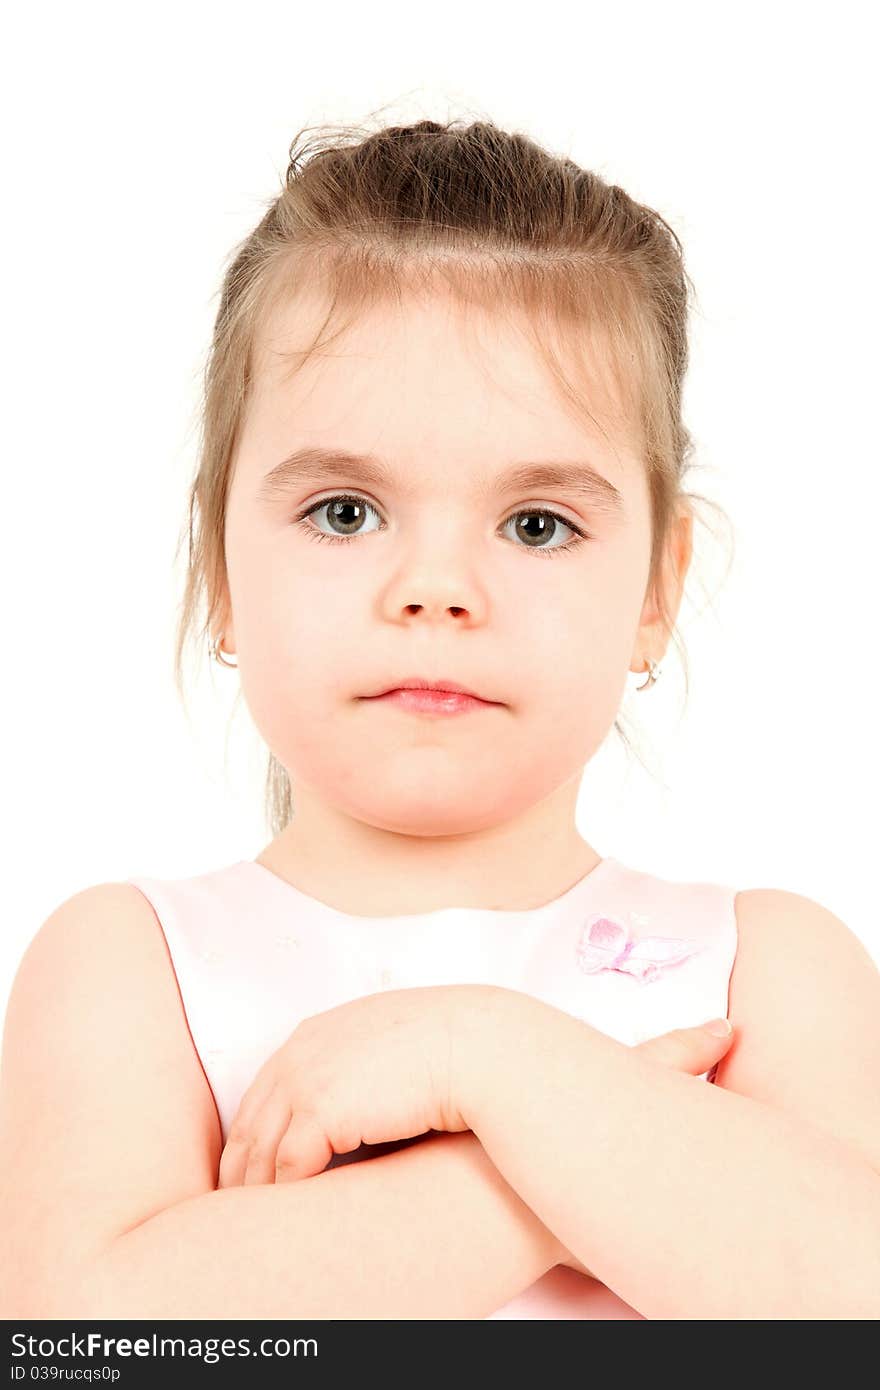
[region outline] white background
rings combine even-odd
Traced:
[[[87,885],[134,876],[184,877],[257,855],[270,838],[261,807],[266,753],[240,698],[236,673],[205,663],[185,711],[172,684],[172,647],[186,548],[175,558],[195,456],[197,395],[224,259],[277,194],[291,138],[302,125],[363,120],[382,106],[389,121],[486,117],[568,155],[662,212],[680,234],[697,291],[685,416],[699,447],[690,486],[717,499],[734,529],[697,530],[698,551],[680,620],[693,678],[688,706],[674,647],[653,692],[626,695],[628,727],[638,727],[652,776],[611,735],[586,773],[577,823],[598,851],[665,877],[789,889],[825,903],[880,957],[875,850],[879,780],[876,540],[878,530],[876,105],[868,7],[543,4],[523,23],[505,6],[383,4],[359,8],[206,4],[18,8],[7,24],[3,82],[4,459],[2,489],[4,914],[0,966],[0,1008],[24,947],[57,904]]]

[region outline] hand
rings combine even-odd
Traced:
[[[634,1050],[663,1065],[697,1076],[709,1071],[727,1052],[733,1040],[733,1033],[725,1037],[717,1037],[706,1032],[703,1025],[689,1028],[676,1029],[637,1045]],[[591,1278],[597,1277],[577,1260],[560,1244],[561,1253],[557,1263],[564,1264]]]
[[[356,1150],[361,1143],[374,1144],[419,1136],[431,1130],[455,1132],[469,1129],[457,1108],[451,1062],[454,1032],[464,1007],[473,1008],[481,985],[423,987],[382,992],[361,997],[301,1021],[285,1044],[269,1058],[242,1099],[220,1160],[218,1187],[297,1181],[321,1173],[334,1154]]]

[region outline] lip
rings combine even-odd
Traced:
[[[372,703],[391,705],[410,713],[441,716],[457,715],[479,710],[485,710],[496,706],[498,702],[485,701],[470,694],[434,688],[406,687],[393,689],[371,697],[362,697]]]
[[[401,691],[426,691],[434,693],[456,694],[466,696],[485,704],[499,703],[487,699],[465,685],[443,678],[413,677],[399,680],[384,689],[362,698],[378,698]]]

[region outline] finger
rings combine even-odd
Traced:
[[[677,1029],[639,1044],[636,1050],[650,1059],[664,1065],[695,1075],[704,1073],[723,1057],[733,1041],[733,1033],[725,1037],[718,1036],[709,1032],[702,1026],[690,1028]]]
[[[322,1124],[311,1112],[301,1111],[292,1115],[286,1132],[278,1145],[275,1162],[275,1183],[282,1183],[298,1181],[322,1172],[333,1155],[334,1150]]]
[[[218,1188],[246,1185],[248,1168],[255,1142],[260,1134],[266,1135],[265,1144],[272,1142],[268,1137],[273,1112],[268,1099],[263,1107],[255,1112],[253,1106],[247,1107],[253,1118],[249,1118],[244,1108],[239,1111],[232,1125],[220,1160],[218,1180]],[[286,1120],[278,1123],[279,1132],[283,1133]],[[285,1114],[289,1119],[289,1106]],[[261,1151],[258,1146],[257,1153],[258,1159]],[[273,1181],[270,1176],[263,1181]],[[269,1156],[274,1157],[274,1148]]]
[[[259,1115],[265,1102],[271,1094],[273,1084],[267,1074],[260,1073],[243,1096],[227,1136],[226,1144],[221,1155],[218,1177],[218,1187],[243,1186],[249,1150]]]
[[[279,1092],[267,1100],[257,1119],[251,1139],[243,1182],[244,1186],[253,1185],[272,1184],[275,1180],[275,1165],[278,1146],[289,1126],[291,1117],[290,1102]]]
[[[250,1139],[250,1133],[242,1126],[230,1130],[220,1160],[217,1187],[222,1188],[243,1185]],[[236,1127],[242,1123],[236,1119]]]

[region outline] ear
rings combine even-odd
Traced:
[[[657,582],[665,596],[669,623],[674,624],[680,609],[684,587],[693,552],[693,512],[683,503],[671,527]],[[659,661],[666,649],[669,635],[661,614],[656,591],[652,588],[645,600],[638,630],[634,658],[638,663],[634,670],[643,671],[646,653]]]

